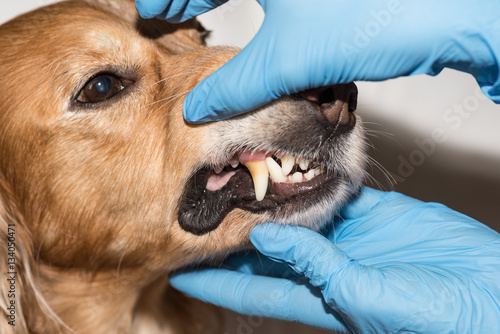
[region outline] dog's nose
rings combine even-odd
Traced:
[[[316,104],[319,108],[318,116],[319,120],[327,126],[337,125],[336,127],[342,126],[345,128],[352,128],[355,123],[355,119],[354,115],[350,115],[356,110],[358,91],[356,86],[353,82],[346,84],[340,84],[332,86],[310,89],[299,93],[299,96]]]

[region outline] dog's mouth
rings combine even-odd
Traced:
[[[216,228],[231,210],[238,208],[255,213],[268,212],[282,206],[299,207],[309,202],[314,202],[321,195],[323,187],[331,188],[335,186],[336,178],[335,171],[317,161],[279,152],[269,152],[245,150],[238,152],[224,164],[219,165],[214,168],[206,166],[198,170],[190,179],[185,189],[179,210],[179,222],[182,228],[196,235],[202,235]]]
[[[309,90],[301,93],[280,105],[272,106],[256,112],[260,117],[238,120],[239,131],[227,125],[228,132],[240,131],[243,137],[229,140],[220,140],[226,147],[226,155],[215,165],[206,165],[196,170],[188,180],[179,204],[178,221],[182,229],[197,235],[202,235],[216,229],[232,210],[239,209],[258,214],[266,214],[266,219],[279,220],[294,218],[296,223],[301,224],[300,219],[313,220],[310,210],[315,210],[314,215],[326,214],[348,196],[351,191],[361,184],[363,164],[359,158],[363,150],[359,145],[362,140],[359,135],[350,135],[356,124],[356,117],[353,113],[356,107],[357,88],[352,83]],[[238,143],[250,142],[258,146],[263,144],[277,151],[265,151],[246,146],[244,150]],[[259,129],[270,129],[270,133],[264,133]],[[253,127],[250,131],[245,130],[247,126]],[[281,124],[276,127],[277,119]]]
[[[247,193],[252,201],[262,202],[268,193],[268,198],[273,199],[277,202],[282,202],[294,194],[305,192],[307,188],[301,187],[304,183],[308,183],[318,176],[322,174],[324,170],[318,163],[291,155],[276,153],[272,154],[260,151],[243,151],[237,153],[230,159],[226,165],[222,165],[215,168],[208,174],[206,189],[213,192],[223,189],[238,171],[244,171],[252,177],[253,185],[253,194],[251,187],[247,187]]]

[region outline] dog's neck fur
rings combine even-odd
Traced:
[[[54,313],[58,315],[58,318],[54,318],[39,308],[39,314],[30,316],[30,322],[35,332],[47,331],[47,328],[55,327],[53,332],[60,330],[70,332],[69,328],[65,328],[58,320],[64,323],[77,324],[84,327],[70,329],[78,333],[127,333],[132,326],[134,310],[139,298],[141,285],[138,279],[131,279],[127,277],[118,276],[117,273],[100,273],[91,276],[79,270],[62,270],[43,264],[38,264],[38,272],[39,278],[38,283],[40,291]]]
[[[86,274],[83,270],[71,270],[54,267],[37,261],[35,273],[36,279],[36,287],[30,286],[22,291],[23,308],[31,313],[23,315],[28,319],[27,328],[28,333],[100,333],[113,334],[138,333],[159,334],[182,333],[220,333],[223,321],[218,311],[209,305],[187,297],[169,286],[167,273],[157,274],[154,281],[149,280],[150,274],[131,274],[126,271],[97,273],[93,275]],[[78,328],[66,326],[66,323],[78,324]]]

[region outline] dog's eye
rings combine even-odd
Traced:
[[[77,101],[83,103],[97,103],[108,99],[122,91],[125,87],[124,83],[120,79],[113,75],[109,74],[102,74],[95,77],[85,84],[84,88],[80,92],[77,98]]]

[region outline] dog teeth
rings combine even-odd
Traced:
[[[304,159],[299,159],[299,167],[304,171],[306,171],[308,169],[309,165],[309,161]]]
[[[252,177],[255,191],[256,200],[261,201],[263,200],[267,191],[268,184],[269,180],[269,173],[266,161],[263,160],[259,161],[249,161],[244,164],[248,169]]]
[[[307,179],[305,180],[310,180],[314,178],[316,176],[314,170],[312,170],[308,171],[308,172],[304,174],[304,177]]]
[[[284,182],[288,179],[283,175],[281,166],[272,158],[271,157],[267,157],[265,161],[270,175],[271,180],[275,182]]]
[[[299,172],[297,172],[292,175],[292,182],[297,183],[302,182],[303,178],[303,174]]]
[[[233,158],[227,162],[227,166],[229,165],[236,170],[240,163],[247,167],[251,175],[253,182],[256,200],[261,202],[265,197],[269,183],[269,179],[275,183],[299,183],[308,181],[325,172],[321,166],[310,170],[311,161],[290,155],[286,155],[280,158],[281,162],[281,167],[275,159],[263,153],[261,155],[250,157],[254,159],[248,159],[248,156],[244,159]],[[223,170],[225,166],[217,166],[213,169],[216,174],[220,174]]]
[[[286,176],[287,175],[291,172],[295,164],[295,157],[291,156],[285,156],[281,159],[282,165],[282,174]]]
[[[220,174],[224,168],[224,166],[222,165],[218,165],[220,166],[216,166],[213,170],[215,174]]]

